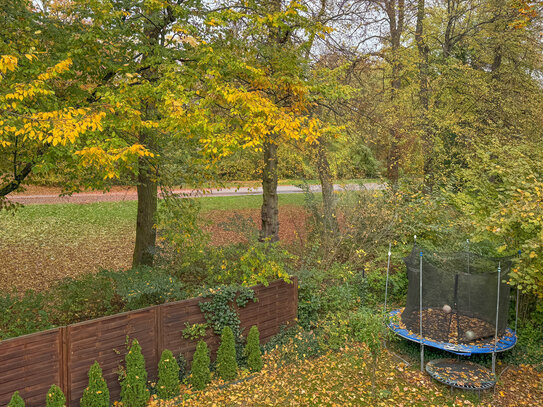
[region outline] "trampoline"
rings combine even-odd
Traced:
[[[512,257],[495,258],[470,252],[468,240],[468,250],[461,252],[438,252],[424,249],[416,243],[411,252],[404,260],[407,269],[408,287],[405,307],[391,311],[386,310],[391,250],[389,246],[385,300],[386,325],[397,335],[420,345],[421,371],[425,369],[433,378],[448,386],[466,390],[484,390],[493,387],[495,383],[495,375],[496,354],[513,348],[517,341],[516,332],[508,327],[509,302],[510,288],[506,281],[512,265]],[[461,356],[470,356],[474,354],[492,354],[492,371],[472,362],[450,359],[441,359],[424,363],[424,346],[429,346]],[[518,291],[517,293],[517,316],[518,314]]]
[[[515,333],[512,329],[507,328],[499,338],[494,349],[494,338],[486,338],[486,340],[477,340],[470,343],[466,343],[458,344],[447,342],[438,341],[427,337],[422,338],[422,344],[444,350],[462,356],[469,356],[473,354],[480,354],[506,351],[514,347],[517,340]],[[410,331],[402,324],[400,316],[405,308],[399,308],[388,313],[388,317],[387,324],[389,328],[399,336],[403,338],[417,343],[421,343],[421,337],[417,333]]]

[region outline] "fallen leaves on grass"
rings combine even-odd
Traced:
[[[402,364],[385,352],[376,369],[376,387],[373,393],[371,383],[371,359],[363,348],[355,346],[336,353],[331,353],[315,359],[297,361],[287,365],[281,365],[273,353],[265,357],[265,366],[261,372],[251,377],[229,385],[221,385],[215,381],[205,391],[188,393],[170,402],[161,402],[160,406],[184,406],[188,407],[207,406],[397,406],[470,406],[475,405],[492,406],[492,393],[485,393],[479,404],[473,393],[455,392],[451,395],[448,388],[438,384],[415,368],[409,368]],[[158,400],[153,400],[149,406],[158,405]]]
[[[512,367],[504,372],[496,386],[494,402],[496,406],[543,406],[543,372],[539,372],[532,367],[526,365],[522,365],[518,367]]]

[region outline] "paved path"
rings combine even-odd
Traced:
[[[10,201],[26,205],[37,204],[81,203],[106,202],[131,201],[137,200],[137,194],[135,190],[129,190],[122,192],[89,192],[74,194],[70,196],[61,196],[53,194],[27,195],[16,195],[8,197]],[[237,187],[230,188],[195,190],[188,189],[182,190],[174,190],[173,193],[182,197],[206,197],[229,196],[258,195],[262,195],[262,187]],[[334,185],[334,190],[338,191],[367,189],[370,190],[383,189],[384,185],[376,183],[369,183],[362,185],[356,184]],[[278,188],[278,194],[283,194],[304,193],[303,189],[297,186],[289,185],[280,185]],[[310,192],[321,192],[320,185],[309,185]]]

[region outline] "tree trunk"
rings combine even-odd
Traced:
[[[260,240],[275,242],[279,240],[278,198],[277,191],[278,176],[277,171],[278,156],[277,155],[277,144],[271,140],[264,143],[263,149],[264,151],[264,163],[262,176],[263,196],[263,203],[261,209],[261,225]]]
[[[133,266],[143,265],[152,266],[156,249],[156,232],[155,221],[158,201],[157,178],[157,171],[155,170],[150,157],[140,157],[138,161],[138,177],[137,194],[138,198],[137,213],[136,238],[135,246],[133,256]],[[155,150],[156,144],[155,135],[149,130],[142,130],[139,135],[139,142],[151,151]],[[147,118],[153,117],[156,113],[153,105],[146,105],[144,111]]]
[[[153,264],[156,247],[156,236],[155,217],[157,210],[158,197],[156,177],[152,172],[151,168],[145,157],[139,159],[139,168],[137,192],[138,199],[137,212],[136,239],[133,257],[133,266],[143,265],[152,266]]]
[[[432,174],[433,170],[433,142],[428,119],[429,99],[428,78],[429,74],[428,69],[428,61],[429,49],[424,40],[424,28],[423,24],[425,16],[425,0],[418,0],[417,7],[417,15],[415,36],[419,57],[418,71],[419,75],[419,86],[420,84],[419,96],[422,107],[422,115],[424,156],[423,170],[426,184],[431,188],[433,184]]]
[[[336,215],[336,205],[333,188],[333,181],[327,156],[326,147],[323,140],[321,138],[317,147],[317,170],[321,184],[323,204],[324,228],[325,232],[335,235],[339,232],[339,228]]]
[[[404,30],[405,6],[405,0],[388,0],[385,4],[385,9],[388,16],[388,20],[390,32],[391,53],[392,58],[391,89],[391,101],[393,105],[397,98],[397,94],[401,88],[401,77],[400,75],[402,67],[400,60],[401,40],[401,36]],[[399,163],[401,154],[400,149],[400,142],[401,134],[395,126],[390,129],[391,143],[389,153],[387,157],[387,176],[393,185],[397,185],[399,177]]]

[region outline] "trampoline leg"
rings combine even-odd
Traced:
[[[421,363],[421,372],[424,372],[424,344],[421,343],[421,349],[420,353]]]

